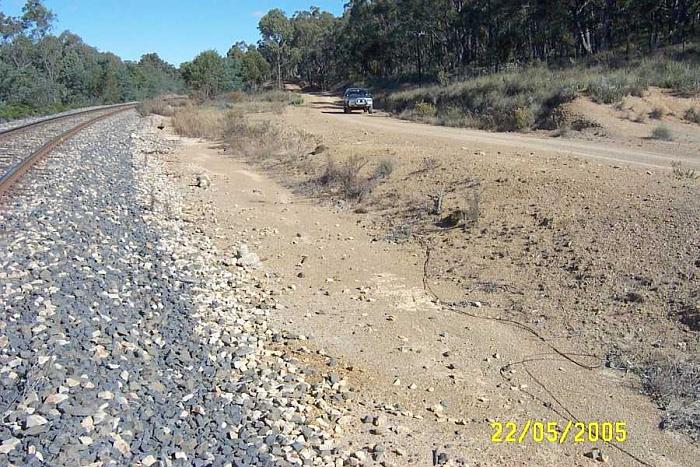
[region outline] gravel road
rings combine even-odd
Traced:
[[[62,157],[54,157],[25,184],[36,189],[17,193],[0,212],[0,308],[4,315],[0,323],[0,465],[356,465],[363,461],[361,453],[352,455],[339,449],[333,439],[344,401],[353,394],[337,376],[308,375],[282,351],[283,336],[268,327],[266,316],[277,305],[244,268],[220,254],[198,227],[186,221],[178,192],[168,183],[156,154],[167,153],[171,149],[151,138],[133,111],[89,127],[60,150]]]
[[[327,129],[331,130],[335,126],[344,128],[353,127],[357,130],[370,130],[378,133],[412,136],[419,136],[427,141],[431,139],[438,148],[443,142],[451,144],[462,144],[468,147],[475,145],[486,145],[505,150],[533,151],[538,153],[570,155],[604,163],[619,164],[655,169],[670,169],[672,162],[679,161],[688,168],[700,169],[700,162],[695,145],[682,145],[678,142],[656,142],[647,138],[644,142],[644,147],[631,147],[620,142],[603,141],[597,142],[576,140],[565,138],[553,138],[526,134],[493,132],[464,128],[454,128],[422,124],[391,118],[384,113],[370,117],[358,115],[345,115],[336,97],[324,95],[308,95],[304,97],[313,109],[322,112]],[[308,118],[301,121],[309,122]],[[318,118],[317,114],[311,118]]]

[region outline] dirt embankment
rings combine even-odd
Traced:
[[[276,116],[260,115],[290,129],[304,131],[311,147],[321,143],[328,149],[300,160],[273,158],[255,161],[221,153],[205,144],[188,141],[172,165],[185,186],[201,171],[211,175],[212,189],[203,191],[192,188],[193,217],[215,236],[225,252],[243,241],[255,246],[264,260],[264,276],[271,290],[282,295],[286,308],[278,310],[277,325],[308,338],[293,349],[314,364],[334,365],[359,388],[354,417],[344,436],[352,448],[382,445],[388,462],[397,465],[430,465],[433,451],[447,454],[450,463],[587,465],[584,454],[599,446],[615,465],[690,465],[700,454],[685,436],[658,429],[663,414],[650,399],[640,395],[638,377],[612,368],[653,359],[698,356],[696,322],[700,257],[698,186],[695,180],[675,178],[667,166],[678,157],[693,167],[692,143],[685,143],[680,155],[664,153],[662,143],[650,142],[642,156],[624,140],[615,146],[432,127],[393,120],[383,116],[343,115],[330,97],[306,96],[307,104]],[[547,445],[492,444],[490,421],[556,420],[563,426],[572,417],[584,421],[625,421],[630,428],[629,440],[615,446],[602,443]],[[365,195],[362,204],[342,199],[313,183],[327,168],[329,158],[340,163],[354,156],[368,161],[361,175],[367,178],[381,161],[390,160],[394,171]],[[469,227],[444,228],[439,224],[458,210]],[[447,307],[435,301],[430,290],[460,307]],[[389,417],[374,424],[361,422],[366,415]],[[435,213],[435,198],[442,195],[442,212]],[[319,204],[306,195],[319,195],[330,202]],[[525,324],[529,331],[507,321]],[[468,220],[463,213],[479,213]]]

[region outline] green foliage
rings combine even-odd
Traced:
[[[529,107],[518,107],[513,109],[512,118],[509,129],[519,131],[529,129],[533,126],[534,122],[534,115]]]
[[[50,34],[55,16],[40,0],[28,0],[19,17],[10,17],[0,13],[0,118],[5,119],[58,111],[88,105],[136,100],[168,92],[181,92],[182,86],[178,71],[154,54],[144,55],[139,62],[125,62],[113,54],[100,52],[84,43],[81,38],[66,31],[57,36]]]
[[[472,126],[493,130],[519,131],[534,128],[556,129],[564,123],[559,112],[562,105],[573,100],[580,95],[587,95],[596,102],[609,104],[616,102],[629,95],[642,96],[648,86],[662,86],[670,81],[665,73],[649,73],[649,69],[664,70],[677,70],[673,58],[661,56],[628,64],[623,69],[611,70],[604,66],[587,67],[583,66],[571,67],[554,70],[545,66],[525,67],[471,78],[445,86],[437,85],[390,93],[384,100],[386,110],[399,114],[403,117],[425,121],[425,114],[414,110],[423,102],[435,103],[437,111],[437,123],[450,126]]]
[[[31,107],[26,105],[20,104],[4,104],[0,106],[0,119],[6,120],[10,120],[33,114],[35,110]]]
[[[348,82],[436,82],[444,86],[463,78],[507,71],[512,63],[531,65],[543,63],[553,67],[596,63],[608,68],[623,69],[625,64],[662,47],[685,43],[697,36],[698,2],[652,2],[648,0],[577,2],[516,2],[500,0],[447,1],[385,0],[379,1],[349,0],[340,18],[315,8],[298,12],[289,18],[279,9],[272,10],[260,20],[259,29],[263,38],[259,45],[277,80],[295,79],[326,90],[333,84]],[[700,68],[697,63],[697,51],[691,49],[678,54],[679,60],[649,60],[641,79],[625,80],[624,73],[591,84],[591,95],[601,102],[614,102],[621,95],[641,93],[650,82],[685,93],[697,93],[700,89]]]
[[[261,18],[259,24],[259,28],[262,38],[260,46],[264,54],[268,55],[268,60],[274,61],[277,75],[278,87],[282,88],[282,70],[283,64],[287,64],[291,58],[291,50],[289,46],[289,42],[292,36],[293,29],[288,19],[283,11],[279,9],[273,9]]]
[[[270,66],[263,56],[255,46],[250,46],[242,53],[241,62],[241,77],[247,88],[252,89],[254,92],[262,84],[270,72]]]
[[[609,104],[617,102],[627,95],[632,95],[641,96],[646,88],[646,85],[640,77],[632,76],[626,70],[598,76],[591,80],[588,86],[588,93],[595,102]]]
[[[225,72],[224,59],[214,50],[208,50],[199,54],[193,61],[181,64],[181,70],[184,81],[190,88],[201,93],[201,98],[210,99],[224,89]]]
[[[292,94],[289,101],[290,104],[295,106],[299,106],[303,104],[304,100],[302,96],[298,94]]]

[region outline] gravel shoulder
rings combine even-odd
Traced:
[[[270,316],[276,325],[306,339],[290,348],[325,367],[343,367],[351,384],[358,388],[357,402],[350,405],[352,422],[343,442],[357,448],[379,442],[386,449],[388,462],[397,465],[431,465],[434,453],[445,455],[447,465],[591,465],[585,454],[598,446],[613,465],[692,465],[700,452],[685,436],[658,430],[660,412],[646,397],[639,395],[637,377],[609,369],[586,370],[564,360],[528,333],[502,323],[456,314],[441,308],[423,288],[424,250],[419,244],[382,241],[401,213],[405,195],[414,199],[426,191],[404,176],[416,171],[423,156],[443,152],[444,168],[464,175],[470,171],[446,164],[450,157],[469,160],[468,165],[483,163],[482,149],[491,158],[489,179],[503,176],[503,170],[491,169],[497,164],[531,167],[521,173],[524,178],[554,162],[555,172],[568,162],[548,153],[535,165],[532,157],[498,153],[492,146],[459,147],[464,140],[446,142],[440,133],[427,140],[421,131],[432,132],[434,128],[400,122],[378,123],[364,116],[328,116],[311,107],[289,110],[279,120],[312,133],[330,147],[333,157],[359,153],[368,157],[395,157],[401,165],[397,175],[374,195],[386,200],[361,217],[342,204],[320,204],[283,186],[296,186],[294,175],[285,168],[264,167],[224,154],[211,144],[178,139],[182,145],[168,165],[182,189],[189,190],[188,201],[194,221],[211,234],[220,250],[231,255],[242,241],[261,253],[262,269],[256,274],[264,285],[278,291],[281,307]],[[609,445],[507,445],[490,443],[491,420],[555,420],[562,423],[571,418],[587,421],[626,421],[631,428],[629,440],[617,448]],[[464,261],[462,256],[444,260],[449,251],[437,250],[430,285],[448,297],[464,297],[464,287],[447,270]],[[589,354],[591,338],[555,327],[546,329],[546,336],[567,353]],[[484,316],[511,316],[498,300],[472,291],[474,313]],[[618,170],[574,160],[572,165],[593,171],[591,177]],[[496,265],[482,273],[498,275],[499,282],[508,282],[515,273]],[[211,188],[200,190],[192,182],[204,173],[211,181]],[[534,319],[546,315],[530,304]],[[357,118],[357,125],[347,126],[345,118]],[[378,427],[371,421],[383,415]]]
[[[181,195],[165,174],[161,159],[172,151],[132,111],[90,127],[68,143],[39,170],[34,171],[24,183],[25,189],[10,199],[0,215],[0,309],[4,315],[0,325],[0,465],[331,465],[353,457],[355,465],[372,453],[342,453],[335,441],[346,400],[353,397],[344,380],[336,374],[306,373],[304,365],[280,348],[287,339],[269,325],[268,314],[277,301],[260,290],[259,282],[242,267],[223,258],[203,230],[183,219]]]

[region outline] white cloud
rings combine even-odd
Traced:
[[[265,14],[265,12],[258,10],[251,12],[251,16],[255,17],[256,18],[260,18],[264,16]]]

